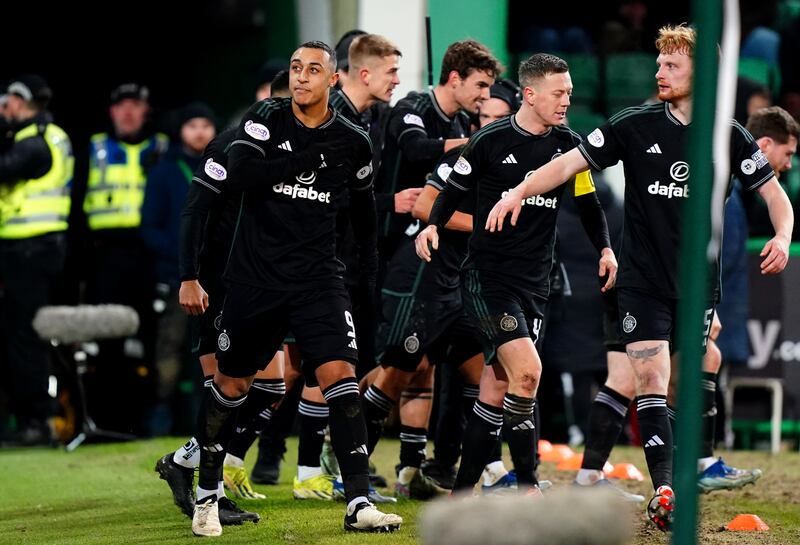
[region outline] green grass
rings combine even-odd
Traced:
[[[87,544],[199,543],[191,534],[190,521],[173,505],[168,488],[153,470],[155,462],[162,454],[179,446],[182,439],[170,438],[129,443],[81,446],[74,454],[58,450],[0,450],[0,544]],[[774,457],[765,453],[737,452],[725,456],[734,465],[763,467],[765,474],[757,486],[734,492],[721,492],[701,497],[701,544],[780,544],[800,543],[800,453],[785,453]],[[404,517],[405,525],[395,534],[369,536],[345,534],[342,529],[344,503],[292,500],[291,482],[297,442],[291,439],[279,486],[256,486],[269,498],[240,504],[263,515],[261,523],[226,528],[218,543],[264,543],[336,545],[370,543],[385,545],[418,543],[415,521],[421,503],[408,501],[393,505],[392,510]],[[757,513],[772,529],[767,534],[734,534],[718,530],[737,513]],[[373,458],[382,474],[392,476],[399,449],[397,441],[388,440],[381,443]],[[667,544],[666,536],[650,528],[641,517],[632,545]],[[617,447],[612,454],[612,462],[629,461],[645,469],[641,449]],[[542,464],[541,477],[551,479],[558,485],[569,483],[575,472],[558,472],[553,464]],[[627,489],[646,495],[650,493],[648,482],[624,484]]]

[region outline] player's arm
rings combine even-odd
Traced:
[[[371,167],[372,152],[371,143],[367,140],[363,144],[356,162],[354,173],[349,181],[349,190],[350,202],[349,207],[350,219],[356,244],[358,249],[361,280],[370,291],[370,295],[374,293],[377,280],[378,263],[377,240],[377,213],[373,187],[373,179],[374,173]]]
[[[607,220],[597,195],[590,171],[586,170],[577,174],[572,183],[574,199],[583,227],[600,256],[598,276],[606,279],[600,291],[605,292],[613,287],[615,283],[617,270],[617,262],[611,246]]]
[[[412,216],[425,222],[428,223],[433,205],[441,190],[428,182],[422,190],[412,210]],[[472,232],[473,216],[459,211],[455,211],[448,222],[443,227],[447,229],[466,232]]]
[[[411,162],[432,161],[438,159],[445,151],[446,141],[436,138],[429,138],[423,119],[417,111],[407,106],[398,105],[392,113],[387,126],[387,133],[395,139],[405,158]]]
[[[340,157],[346,151],[348,145],[345,141],[316,142],[309,145],[305,149],[276,158],[267,158],[267,143],[271,138],[275,129],[270,120],[270,111],[264,111],[264,101],[254,104],[243,118],[228,152],[229,179],[228,186],[231,190],[238,191],[267,187],[293,177],[303,172],[318,169],[323,162],[323,158]]]
[[[767,182],[756,189],[767,204],[770,220],[775,231],[775,236],[767,242],[760,254],[764,259],[761,264],[761,274],[777,274],[784,270],[788,262],[789,246],[793,229],[794,217],[791,202],[777,180],[774,176]]]
[[[181,283],[179,294],[179,302],[185,312],[191,315],[201,315],[208,307],[208,296],[198,281],[201,251],[206,237],[206,226],[210,212],[215,203],[221,198],[227,178],[226,157],[218,137],[208,145],[192,179],[181,215],[179,242],[179,271]]]
[[[417,255],[422,259],[431,262],[431,250],[438,250],[438,230],[444,228],[456,211],[464,193],[474,186],[480,166],[481,146],[477,139],[467,145],[447,178],[447,182],[433,202],[428,220],[429,225],[419,233],[415,241]]]
[[[491,232],[502,230],[505,217],[511,212],[510,224],[515,227],[521,208],[521,204],[524,199],[530,196],[543,194],[564,183],[576,174],[589,168],[589,164],[580,152],[575,148],[542,166],[529,175],[517,186],[508,192],[491,210],[486,221],[485,228]]]

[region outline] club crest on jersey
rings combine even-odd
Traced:
[[[516,330],[518,327],[518,321],[514,316],[505,314],[500,320],[500,327],[503,331],[510,332]]]
[[[317,175],[316,171],[309,171],[301,173],[295,177],[298,182],[308,185],[312,184],[315,180]]]
[[[677,161],[671,165],[670,170],[670,175],[674,180],[678,182],[682,182],[686,181],[689,177],[689,165],[684,161]]]
[[[594,129],[587,137],[588,142],[593,146],[599,148],[603,146],[605,141],[604,136],[602,132],[599,128]]]
[[[637,320],[627,312],[626,315],[623,319],[622,324],[623,331],[626,333],[630,333],[636,328],[637,324]]]
[[[359,170],[357,171],[356,175],[358,179],[362,180],[365,178],[372,172],[373,168],[372,161],[370,161],[370,163]]]
[[[221,313],[215,317],[213,322],[214,328],[218,331],[221,329],[222,313]]]
[[[248,120],[245,124],[245,132],[252,137],[257,140],[263,141],[267,141],[270,137],[270,133],[267,127],[262,124],[253,122],[252,120]]]
[[[420,341],[415,335],[411,335],[405,339],[404,344],[404,349],[410,354],[414,354],[419,350],[420,346]]]
[[[219,181],[224,181],[227,177],[227,172],[225,168],[221,165],[213,161],[213,159],[209,158],[204,167],[204,171],[207,175],[213,179]]]
[[[749,175],[753,174],[756,170],[756,162],[751,159],[746,159],[742,161],[740,166],[742,171],[745,175]]]
[[[414,125],[424,128],[424,123],[420,116],[410,113],[404,114],[403,120],[405,124]]]
[[[229,336],[223,331],[218,338],[218,348],[223,352],[228,350],[230,346],[231,342]]]
[[[472,168],[469,162],[461,155],[457,161],[453,169],[457,173],[463,175],[467,175],[472,172]]]
[[[756,164],[756,168],[761,168],[767,165],[768,161],[766,157],[759,148],[755,153],[752,154],[751,158]]]

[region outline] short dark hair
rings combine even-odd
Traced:
[[[795,119],[785,110],[777,106],[773,106],[760,109],[752,114],[748,120],[746,128],[753,136],[756,139],[767,137],[771,138],[780,144],[786,144],[790,136],[794,136],[798,140],[800,132],[800,127]]]
[[[328,45],[324,42],[317,40],[311,40],[313,41],[308,41],[299,45],[297,49],[304,48],[320,49],[328,53],[333,70],[335,72],[337,68],[337,56],[335,50]]]
[[[462,79],[466,79],[472,71],[484,71],[493,77],[497,77],[503,72],[503,67],[499,60],[495,58],[489,49],[478,41],[470,39],[452,43],[447,49],[443,58],[439,83],[441,85],[446,84],[452,71],[456,71]]]
[[[558,74],[568,72],[569,67],[566,61],[554,55],[543,53],[537,53],[520,63],[518,74],[518,79],[522,87],[528,87],[532,86],[534,80],[544,77],[549,74],[554,73]]]
[[[270,82],[270,91],[271,95],[282,92],[289,92],[289,70],[283,69],[278,72]]]

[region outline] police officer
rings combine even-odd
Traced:
[[[90,260],[87,282],[87,300],[93,304],[112,303],[129,305],[138,312],[141,325],[136,337],[118,341],[106,341],[100,344],[97,379],[101,387],[97,389],[98,398],[92,402],[98,413],[95,417],[99,424],[105,414],[113,414],[113,420],[102,423],[103,427],[141,433],[141,411],[144,405],[142,397],[152,388],[152,375],[145,363],[151,359],[154,343],[154,318],[151,306],[154,293],[152,263],[140,234],[141,212],[148,172],[160,159],[169,145],[166,135],[148,133],[149,89],[137,83],[125,83],[112,91],[109,112],[112,125],[112,132],[96,134],[91,137],[89,171],[83,208],[89,228]],[[113,411],[101,410],[113,407]]]
[[[65,254],[65,233],[70,206],[70,192],[74,162],[70,140],[64,131],[52,122],[52,117],[46,109],[52,93],[46,81],[38,75],[24,75],[9,84],[5,114],[13,132],[13,143],[0,154],[0,280],[5,290],[5,303],[0,317],[7,339],[8,389],[17,423],[17,432],[10,442],[20,445],[50,444],[53,436],[47,420],[54,414],[52,400],[48,393],[49,365],[47,347],[37,336],[30,323],[39,308],[51,303],[51,292],[63,267]]]

